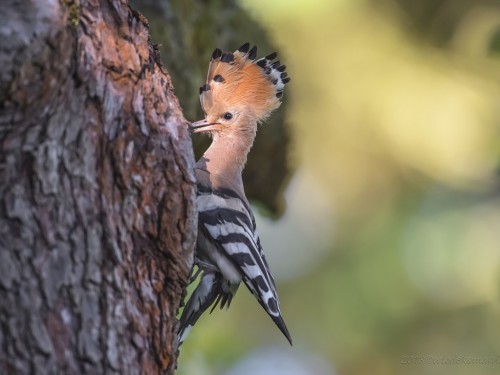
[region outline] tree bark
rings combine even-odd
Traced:
[[[193,153],[185,120],[173,91],[170,78],[161,65],[157,49],[150,44],[146,20],[120,0],[72,0],[19,2],[10,0],[3,4],[0,16],[0,200],[0,374],[98,374],[102,373],[145,374],[172,374],[176,364],[175,318],[191,268],[196,231],[195,188],[193,173]]]

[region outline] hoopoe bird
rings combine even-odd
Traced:
[[[250,48],[249,43],[245,43],[235,52],[223,52],[217,48],[213,52],[208,71],[206,82],[200,89],[200,102],[206,118],[190,125],[194,133],[209,132],[213,142],[196,164],[198,223],[198,234],[195,261],[202,278],[186,304],[180,319],[179,344],[183,341],[203,312],[213,305],[211,313],[219,303],[221,309],[229,306],[242,280],[291,344],[292,340],[281,314],[275,283],[264,254],[256,228],[254,216],[244,192],[242,173],[251,147],[255,138],[258,124],[266,119],[281,103],[284,87],[290,80],[285,71],[286,67],[275,60],[276,52],[256,60],[257,47]]]

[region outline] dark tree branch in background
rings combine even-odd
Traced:
[[[0,16],[0,191],[0,374],[27,374],[172,373],[176,360],[174,341],[175,317],[190,271],[196,224],[194,205],[193,154],[184,119],[167,73],[161,67],[156,49],[148,43],[148,31],[145,19],[119,0],[65,1],[4,2]]]

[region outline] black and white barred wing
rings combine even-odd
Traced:
[[[203,227],[205,235],[209,235],[218,248],[228,257],[241,273],[244,283],[291,343],[290,336],[280,313],[279,302],[274,280],[271,274],[259,240],[253,215],[247,203],[240,198],[237,194],[229,190],[204,192],[200,188],[197,200],[199,215],[199,224]]]

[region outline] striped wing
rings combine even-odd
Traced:
[[[199,215],[199,225],[203,227],[204,231],[222,252],[227,255],[242,273],[244,283],[289,340],[289,335],[279,309],[279,302],[274,280],[270,273],[256,229],[255,219],[247,203],[231,190],[222,190],[212,191],[199,186],[197,199]]]

